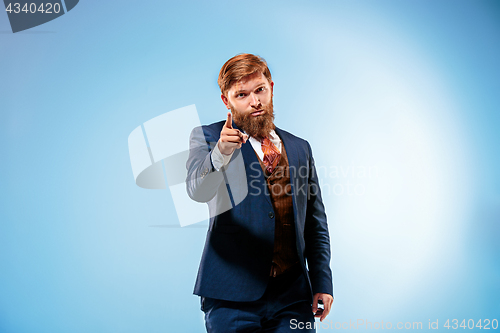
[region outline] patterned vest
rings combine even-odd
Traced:
[[[270,275],[274,277],[281,274],[299,262],[296,247],[296,240],[290,180],[289,165],[284,145],[282,144],[282,148],[280,160],[278,164],[271,174],[268,173],[263,162],[258,158],[262,169],[264,173],[275,214],[275,233],[273,259]]]

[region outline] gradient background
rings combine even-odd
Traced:
[[[13,35],[5,12],[0,14],[0,332],[204,332],[204,323],[198,297],[191,295],[206,234],[206,223],[180,229],[169,190],[144,190],[134,184],[126,139],[133,129],[157,115],[195,103],[203,124],[225,119],[225,111],[216,82],[218,71],[226,60],[240,52],[256,53],[267,59],[275,82],[276,125],[310,141],[318,165],[330,171],[320,175],[331,235],[335,298],[334,307],[328,319],[337,322],[361,319],[373,322],[423,322],[439,320],[440,330],[446,319],[500,319],[500,225],[500,153],[498,135],[500,128],[500,2],[468,0],[364,0],[240,2],[232,1],[81,1],[71,12],[51,22]],[[378,171],[364,178],[358,167],[371,167]],[[356,185],[359,193],[346,191]]]

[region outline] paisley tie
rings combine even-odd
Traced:
[[[261,147],[264,154],[264,156],[263,161],[269,174],[271,174],[277,165],[279,161],[280,157],[280,153],[276,146],[270,141],[268,137],[267,137],[262,140]]]

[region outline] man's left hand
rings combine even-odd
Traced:
[[[318,293],[314,294],[313,302],[312,311],[315,315],[315,317],[320,317],[320,321],[322,322],[326,317],[329,313],[331,309],[333,301],[333,296],[329,294],[325,293]],[[324,305],[324,310],[318,312],[318,300],[322,300],[322,301]]]

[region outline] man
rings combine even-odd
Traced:
[[[288,332],[298,330],[314,332],[314,315],[322,321],[329,313],[333,300],[333,287],[330,266],[330,245],[328,227],[311,150],[308,142],[274,126],[273,98],[274,83],[266,63],[262,58],[251,54],[240,54],[227,61],[221,69],[218,80],[222,100],[229,111],[226,120],[193,130],[190,141],[190,153],[187,163],[187,190],[191,199],[209,204],[211,218],[194,292],[201,297],[201,307],[205,314],[207,332]],[[324,310],[319,309],[318,300],[323,302]]]

